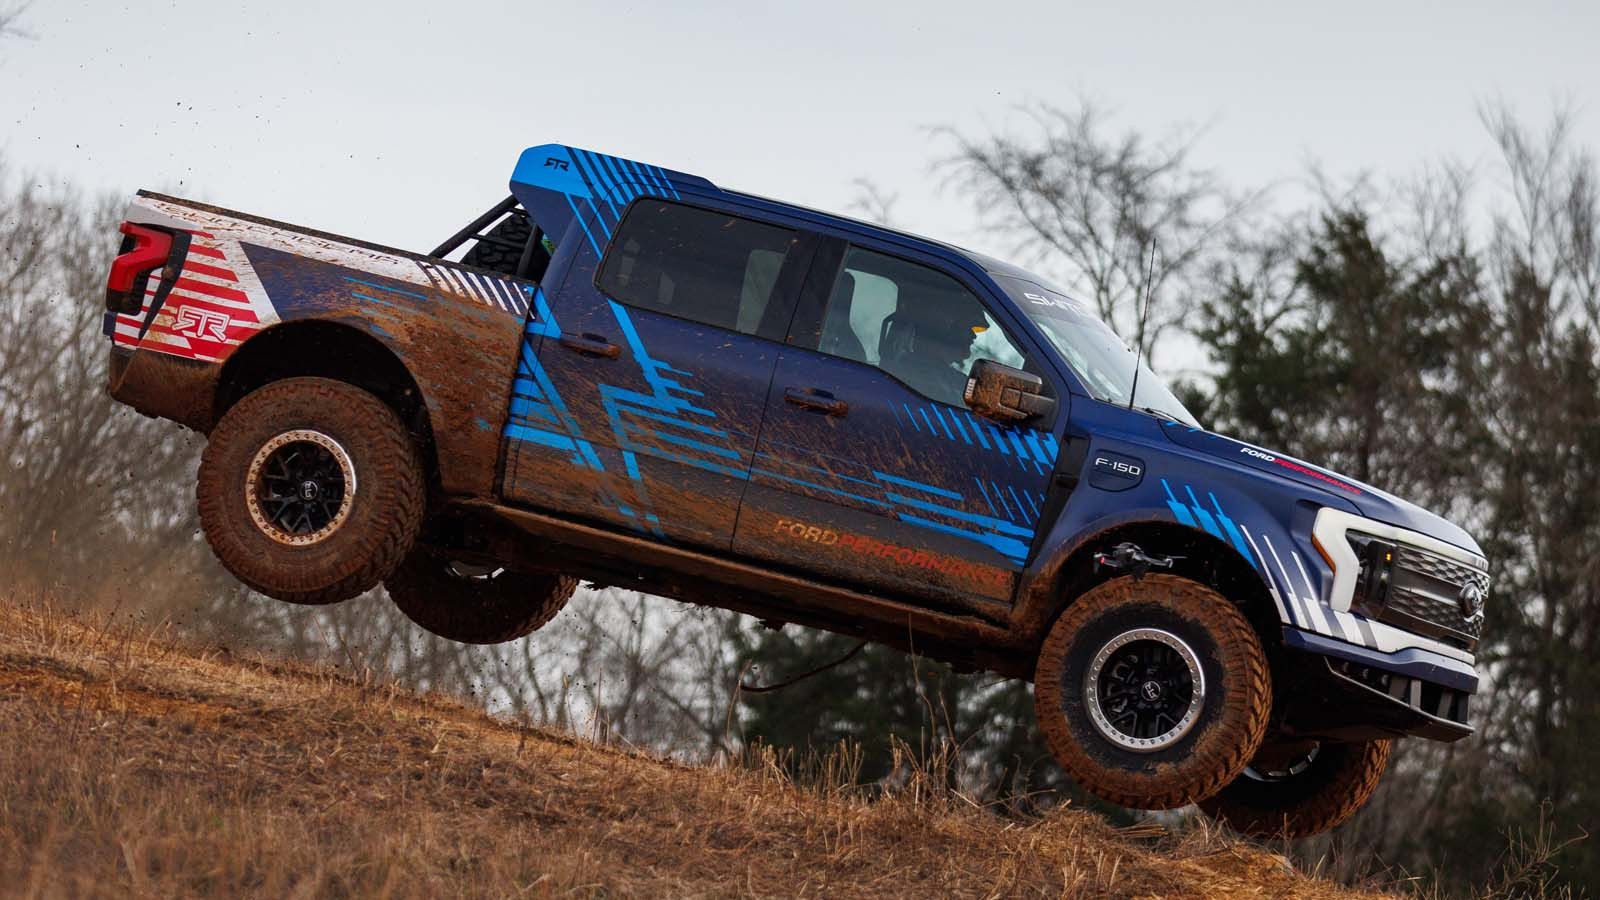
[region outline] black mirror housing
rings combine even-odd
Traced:
[[[1044,382],[1039,376],[986,359],[979,359],[971,369],[963,395],[964,402],[977,414],[1005,422],[1022,421],[1050,415],[1055,410],[1055,400],[1044,394]]]

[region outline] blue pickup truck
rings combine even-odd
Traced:
[[[1471,734],[1468,710],[1488,576],[1482,551],[1461,528],[1382,491],[1296,459],[1208,432],[1089,308],[1030,271],[947,244],[715,186],[706,179],[561,144],[522,152],[504,199],[428,255],[387,248],[145,191],[131,202],[106,291],[112,396],[208,435],[196,492],[205,535],[222,563],[251,589],[294,603],[335,603],[380,585],[415,623],[453,640],[486,643],[522,637],[557,614],[580,578],[842,633],[1034,682],[1039,725],[1060,765],[1087,791],[1127,807],[1157,809],[1191,804],[1249,834],[1303,836],[1337,825],[1370,797],[1398,736],[1454,741]]]

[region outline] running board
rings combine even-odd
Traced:
[[[932,657],[975,662],[983,667],[1013,674],[1032,669],[1032,659],[1019,666],[1011,650],[1016,640],[1008,628],[975,615],[930,609],[643,538],[488,501],[474,500],[453,504],[460,511],[493,517],[528,535],[585,552],[577,568],[613,585],[669,596],[678,600],[734,610],[770,621],[791,622],[871,639]]]

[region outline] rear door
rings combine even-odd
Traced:
[[[1040,521],[1058,449],[1056,424],[1065,414],[1016,428],[977,417],[961,401],[967,370],[978,357],[1052,376],[1032,363],[992,313],[981,285],[908,250],[852,245],[829,238],[819,248],[789,340],[779,357],[733,548],[742,554],[885,593],[912,597],[937,605],[990,609],[1008,605]],[[1065,392],[1049,388],[1064,403]]]
[[[611,220],[601,204],[585,212],[581,247],[559,274],[559,287],[547,283],[536,296],[513,401],[504,491],[512,500],[670,540],[727,551],[756,445],[765,400],[813,240],[802,231],[753,218],[685,192],[675,197],[641,195]]]

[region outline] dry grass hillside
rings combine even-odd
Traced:
[[[1277,856],[1200,830],[1173,837],[1152,828],[1118,831],[1094,815],[1065,810],[1026,825],[1009,821],[916,781],[891,796],[869,800],[847,790],[792,784],[769,765],[700,769],[499,721],[452,700],[420,696],[327,669],[188,646],[163,630],[76,620],[42,608],[0,605],[0,892],[8,896],[407,897],[1002,897],[1355,898],[1345,889],[1288,871]]]

